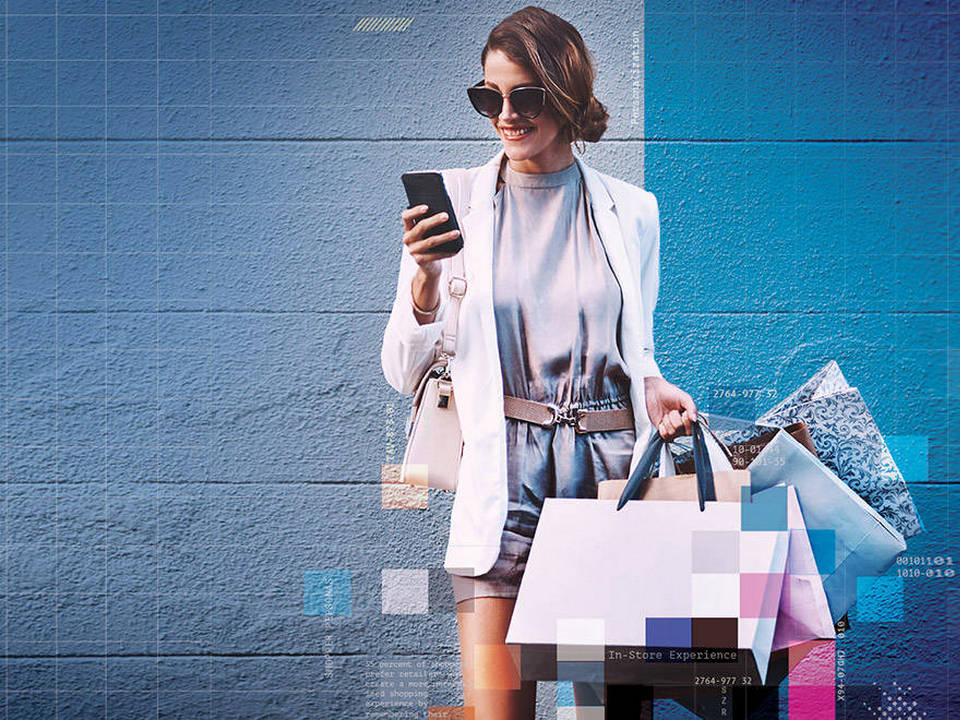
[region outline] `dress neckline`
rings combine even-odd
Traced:
[[[570,165],[560,170],[547,173],[528,173],[517,171],[510,166],[509,162],[505,162],[500,175],[506,185],[513,187],[540,188],[555,187],[575,184],[579,179],[580,172],[575,158]]]

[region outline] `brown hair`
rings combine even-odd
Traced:
[[[566,142],[584,141],[597,143],[605,131],[609,116],[604,105],[593,95],[594,70],[593,59],[578,31],[568,22],[541,7],[527,6],[507,17],[491,31],[481,54],[481,64],[484,64],[488,51],[500,50],[514,62],[532,72],[547,91],[547,105],[565,122],[561,131]]]

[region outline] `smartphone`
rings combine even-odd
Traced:
[[[417,219],[426,218],[442,212],[447,212],[447,220],[425,232],[424,237],[431,237],[460,228],[449,197],[445,187],[441,173],[433,171],[406,172],[401,176],[409,203],[408,208],[420,205],[428,205],[428,211]],[[462,233],[455,238],[433,249],[431,254],[454,254],[463,248],[463,240]]]

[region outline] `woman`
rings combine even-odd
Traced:
[[[578,30],[557,16],[531,5],[513,14],[492,30],[481,56],[484,80],[468,91],[475,110],[488,117],[504,148],[489,164],[459,173],[469,190],[457,190],[452,171],[444,171],[449,193],[469,192],[470,212],[459,220],[464,235],[468,290],[462,302],[451,375],[465,442],[446,562],[457,605],[465,703],[479,719],[534,718],[536,682],[521,682],[504,640],[542,503],[545,497],[595,497],[599,480],[628,477],[652,424],[668,440],[689,432],[698,410],[690,395],[663,379],[653,358],[652,315],[658,286],[659,232],[656,201],[648,191],[599,173],[573,157],[572,142],[597,142],[605,130],[608,114],[592,92],[595,71]],[[442,256],[429,250],[457,236],[456,230],[424,240],[424,231],[444,221],[443,213],[424,218],[425,207],[402,211],[404,251],[397,296],[385,334],[382,358],[386,379],[401,392],[410,392],[432,356],[445,313],[448,292]],[[517,398],[529,408],[542,404],[554,410],[554,422],[545,425],[522,419],[498,403],[501,397]],[[575,682],[577,705],[602,705],[603,689]],[[580,433],[584,412],[596,430]],[[493,471],[502,458],[502,487]],[[494,531],[500,542],[484,541]],[[484,342],[494,350],[484,355]]]

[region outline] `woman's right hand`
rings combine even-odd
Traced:
[[[404,227],[403,241],[424,275],[430,278],[439,278],[442,259],[453,256],[457,252],[443,253],[432,252],[432,249],[454,239],[459,236],[459,230],[454,230],[424,239],[424,233],[434,227],[441,224],[447,220],[447,213],[443,212],[425,218],[421,217],[429,210],[425,204],[402,210],[401,215]]]

